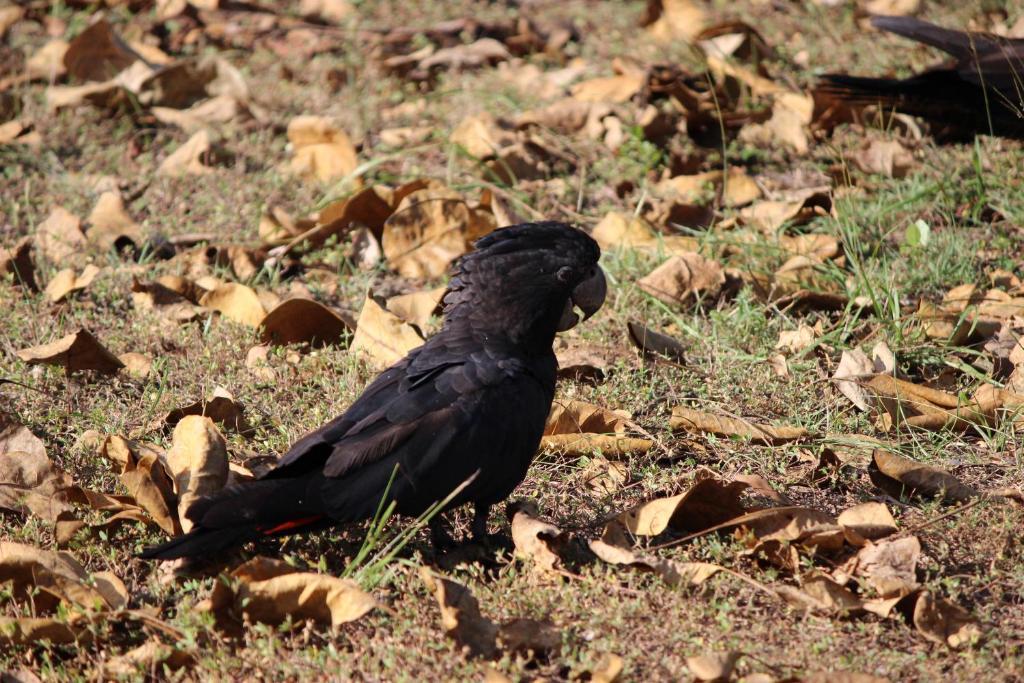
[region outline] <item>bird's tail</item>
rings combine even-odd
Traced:
[[[862,77],[839,74],[826,74],[821,77],[816,92],[822,95],[833,97],[852,104],[869,105],[873,104],[886,105],[894,105],[907,96],[909,90],[913,89],[913,85],[905,81],[894,79]]]
[[[195,524],[190,532],[159,545],[146,548],[139,556],[144,559],[212,558],[232,548],[264,536],[284,535],[322,523],[326,519],[317,495],[310,495],[315,488],[311,478],[266,479],[228,487],[217,493],[199,500],[188,510],[187,517]]]
[[[891,33],[937,48],[958,59],[964,59],[979,51],[987,50],[993,43],[992,39],[982,34],[947,29],[922,20],[907,16],[873,16],[870,23],[876,28]]]

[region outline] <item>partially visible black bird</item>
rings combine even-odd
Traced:
[[[874,16],[870,21],[875,27],[939,49],[952,56],[953,60],[906,79],[872,78],[835,74],[824,75],[817,92],[858,106],[878,105],[884,109],[921,117],[929,121],[938,137],[967,140],[977,134],[988,134],[1024,140],[1024,39],[1007,39],[993,34],[950,30],[912,17],[894,16]]]
[[[385,497],[404,515],[418,515],[472,479],[451,501],[448,508],[474,502],[473,537],[485,536],[490,506],[506,498],[523,479],[537,449],[554,395],[557,363],[552,347],[555,335],[580,323],[577,306],[586,320],[602,306],[607,290],[597,243],[582,231],[559,222],[538,222],[502,228],[478,240],[473,251],[458,262],[445,299],[443,329],[371,383],[345,413],[297,441],[272,470],[259,480],[232,486],[196,502],[185,514],[196,526],[187,534],[143,551],[143,559],[204,558],[261,536],[275,536],[371,518]],[[432,523],[435,543],[449,540],[437,516]]]

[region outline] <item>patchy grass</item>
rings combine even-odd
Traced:
[[[515,679],[582,677],[608,652],[624,657],[626,680],[671,680],[686,675],[686,656],[724,650],[743,651],[740,673],[769,672],[780,678],[822,669],[860,671],[899,680],[1016,680],[1024,668],[1024,552],[1020,543],[1021,509],[991,500],[933,523],[947,507],[881,498],[867,476],[865,448],[824,487],[809,484],[800,465],[830,442],[770,447],[669,431],[670,408],[681,403],[779,424],[798,424],[822,435],[876,434],[874,426],[828,383],[842,350],[886,338],[905,372],[916,378],[936,377],[956,350],[923,338],[911,315],[920,299],[935,300],[951,287],[968,281],[987,286],[987,274],[1000,267],[1021,276],[1023,151],[1019,143],[983,138],[974,145],[937,147],[926,138],[916,147],[917,168],[900,180],[867,175],[848,167],[847,155],[864,142],[863,130],[842,130],[799,159],[734,144],[726,160],[765,174],[842,167],[861,191],[836,199],[836,217],[821,217],[801,229],[837,236],[843,243],[847,266],[824,276],[873,301],[865,320],[821,311],[799,315],[764,304],[749,288],[701,307],[670,308],[635,285],[664,255],[610,249],[602,258],[613,286],[604,310],[571,336],[615,348],[629,349],[625,321],[636,320],[673,334],[687,346],[686,365],[623,361],[598,385],[562,383],[557,400],[576,398],[627,411],[664,446],[628,460],[628,484],[612,494],[593,493],[579,477],[587,463],[543,454],[515,496],[536,499],[546,519],[585,538],[597,537],[606,518],[645,499],[682,490],[696,472],[760,474],[798,503],[833,514],[862,501],[884,499],[904,529],[921,526],[923,581],[975,614],[986,633],[979,645],[957,652],[923,640],[901,619],[823,617],[788,608],[735,577],[721,574],[697,589],[669,589],[653,576],[587,561],[570,577],[541,577],[509,558],[446,568],[452,577],[471,586],[485,615],[499,622],[518,617],[549,618],[563,630],[563,646],[540,660],[506,655],[492,663],[464,659],[442,633],[436,606],[415,573],[417,563],[437,560],[422,532],[401,553],[374,594],[388,606],[334,632],[309,625],[250,626],[239,643],[225,640],[196,605],[210,594],[212,576],[166,584],[157,567],[132,557],[161,534],[136,524],[94,538],[79,534],[66,548],[92,571],[111,570],[127,583],[133,607],[152,606],[198,650],[195,678],[479,680],[490,666]],[[217,133],[233,160],[206,177],[156,177],[154,168],[188,135],[169,127],[149,128],[87,107],[51,113],[41,84],[15,86],[22,117],[32,120],[44,138],[39,150],[0,146],[0,245],[31,232],[58,204],[83,217],[95,205],[97,176],[111,175],[126,185],[127,209],[150,237],[213,232],[225,243],[256,244],[259,214],[272,204],[303,216],[333,195],[332,185],[301,182],[284,171],[286,123],[297,114],[334,115],[356,139],[364,139],[363,158],[381,160],[365,177],[366,183],[436,178],[475,197],[481,187],[479,170],[447,142],[448,133],[469,113],[517,114],[542,102],[503,81],[497,68],[444,75],[429,93],[380,72],[354,25],[346,25],[334,50],[308,56],[224,49],[270,117],[266,125],[225,124]],[[226,434],[232,459],[274,454],[348,407],[375,373],[340,345],[302,354],[272,349],[273,382],[256,378],[243,364],[254,331],[208,313],[199,323],[178,326],[133,310],[132,278],[181,273],[180,263],[156,258],[134,265],[112,254],[92,254],[105,273],[84,294],[58,306],[6,283],[0,283],[2,376],[38,389],[0,385],[0,404],[45,441],[50,457],[82,485],[109,493],[120,490],[116,474],[83,436],[88,430],[140,437],[168,447],[170,434],[150,426],[167,412],[226,386],[244,405],[257,430],[251,438]],[[805,87],[821,71],[909,72],[933,62],[933,53],[890,37],[863,34],[851,7],[828,9],[811,2],[771,5],[718,1],[715,10],[754,24],[780,57],[767,65],[775,79]],[[506,189],[517,201],[550,218],[594,225],[610,208],[630,213],[669,161],[666,154],[631,130],[617,155],[596,141],[567,136],[556,139],[575,159],[578,172]],[[573,20],[583,39],[568,54],[586,59],[588,77],[609,74],[615,57],[698,66],[692,48],[655,45],[636,29],[644,2],[535,3],[539,17]],[[1024,485],[1019,434],[1004,430],[977,438],[946,432],[900,434],[900,446],[917,460],[942,466],[981,489]],[[53,340],[80,327],[91,329],[114,353],[143,352],[156,361],[146,380],[75,375],[18,361],[14,351]],[[0,651],[0,668],[29,667],[49,681],[101,677],[104,661],[150,637],[134,626],[97,626],[96,645],[32,647]],[[436,284],[398,279],[384,268],[360,271],[339,255],[343,245],[330,244],[301,256],[304,267],[326,269],[332,277],[305,283],[319,301],[356,314],[367,288],[408,291]],[[359,2],[359,26],[417,25],[466,15],[489,19],[516,13],[513,4],[431,0],[417,3]],[[254,552],[280,556],[297,566],[341,575],[359,549],[365,526],[259,545]],[[712,534],[658,553],[670,559],[721,563],[765,583],[779,573],[738,556],[740,540]],[[768,362],[780,334],[803,323],[826,330],[814,349],[790,359],[790,376],[777,377]],[[0,539],[54,548],[53,529],[36,519],[1,513]],[[380,129],[405,125],[430,126],[432,134],[412,151],[377,144]],[[952,8],[929,7],[931,20],[962,26],[1001,3],[969,1]],[[13,33],[2,48],[4,59],[16,62],[46,42],[41,30]],[[87,25],[89,13],[55,2],[51,13],[73,35]],[[928,245],[908,247],[905,230],[920,219],[932,228]],[[292,283],[264,270],[251,281],[285,295]],[[107,12],[111,21],[128,27],[151,16],[119,7]],[[728,232],[699,235],[710,252],[729,242]],[[422,113],[387,116],[395,105],[425,101]],[[0,589],[0,615],[16,617],[21,609]],[[770,253],[757,257],[765,272],[774,272],[784,257]],[[37,258],[41,283],[62,267]],[[396,535],[410,520],[394,519],[384,533]],[[331,88],[331,72],[344,72],[348,83]],[[468,514],[454,514],[457,530],[468,530]],[[1003,219],[990,223],[980,213],[994,207]],[[625,180],[637,189],[621,196],[614,189]],[[799,68],[792,59],[803,50],[810,68]],[[217,52],[203,42],[184,51]],[[959,388],[978,383],[961,371]],[[508,532],[497,515],[490,530]]]

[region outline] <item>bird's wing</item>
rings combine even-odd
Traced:
[[[479,391],[525,370],[522,363],[496,352],[482,349],[470,339],[439,335],[401,362],[380,375],[345,413],[296,442],[267,476],[272,478],[294,476],[319,469],[328,477],[341,477],[380,460],[409,441],[431,443],[430,452],[436,452],[440,442],[450,437],[465,418],[469,416]]]

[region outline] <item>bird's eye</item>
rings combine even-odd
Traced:
[[[572,279],[573,275],[573,271],[571,267],[567,266],[563,266],[556,272],[556,277],[559,281],[564,283],[568,282]]]

